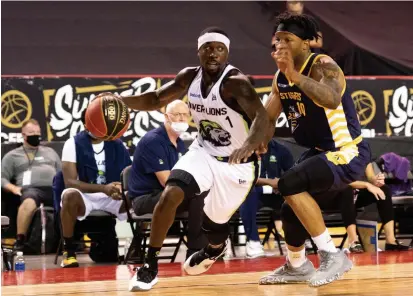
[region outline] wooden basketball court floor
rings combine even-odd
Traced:
[[[277,266],[284,263],[284,257],[277,257],[248,260],[239,259],[215,263],[206,275],[194,276],[185,276],[181,268],[181,263],[160,264],[160,280],[153,290],[140,294],[149,295],[232,295],[240,296],[261,295],[346,295],[413,295],[413,251],[405,252],[380,252],[376,254],[350,254],[355,267],[340,280],[328,285],[317,288],[311,288],[305,284],[261,286],[257,284],[260,277],[268,273]],[[2,272],[2,295],[6,296],[25,295],[63,295],[72,296],[81,295],[88,296],[97,295],[101,296],[112,295],[131,295],[135,293],[128,292],[128,282],[133,273],[133,266],[119,265],[117,266],[99,266],[83,267],[72,269],[58,269],[28,270],[23,273],[7,272]],[[317,267],[319,261],[315,255],[308,256]]]

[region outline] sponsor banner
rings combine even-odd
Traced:
[[[170,81],[171,78],[136,77],[128,78],[61,78],[57,77],[47,78],[38,78],[24,77],[14,78],[2,77],[1,114],[1,136],[2,142],[22,142],[21,127],[24,121],[30,118],[35,118],[41,123],[43,140],[54,141],[63,141],[74,135],[83,129],[81,118],[82,112],[99,92],[114,92],[122,96],[135,95],[154,90]],[[398,79],[379,80],[371,79],[349,79],[347,85],[348,89],[351,93],[363,127],[363,134],[368,137],[373,137],[377,135],[406,136],[411,136],[413,127],[413,79]],[[134,146],[146,132],[159,126],[164,120],[163,109],[149,112],[131,111],[131,123],[123,138],[127,146]],[[263,103],[267,100],[271,90],[272,78],[265,79],[255,79],[257,91]],[[277,125],[276,136],[287,137],[291,135],[286,115],[282,113],[276,124]],[[197,134],[196,128],[191,123],[191,128],[181,136],[185,140],[193,140]]]

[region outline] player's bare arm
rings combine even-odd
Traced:
[[[91,184],[78,180],[78,176],[76,164],[71,162],[63,161],[62,164],[62,169],[64,181],[67,188],[74,188],[78,189],[82,192],[86,193],[90,193],[103,192],[109,196],[120,197],[120,183],[116,182],[104,185],[95,184]],[[117,187],[115,183],[119,183]]]
[[[235,150],[230,157],[230,163],[239,163],[243,160],[246,161],[249,156],[251,156],[254,151],[264,144],[266,137],[266,133],[262,132],[267,130],[269,122],[267,114],[258,95],[246,76],[242,75],[237,75],[229,78],[223,85],[223,92],[224,96],[231,95],[231,97],[236,99],[238,104],[247,115],[252,122],[248,137],[245,142],[242,148]]]
[[[165,106],[172,101],[183,97],[187,91],[193,78],[195,77],[196,73],[196,68],[190,67],[182,70],[178,73],[174,80],[173,80],[154,91],[147,92],[143,94],[137,96],[133,96],[123,97],[123,101],[129,108],[142,111],[150,111],[157,110]]]
[[[266,144],[269,142],[274,135],[276,122],[282,111],[282,106],[280,98],[279,91],[277,85],[277,75],[275,75],[272,85],[272,90],[270,94],[268,99],[265,104],[265,108],[269,117],[269,127],[267,130],[266,140]]]
[[[294,62],[289,48],[285,45],[281,45],[273,55],[274,58],[281,72],[285,74],[288,80],[296,85],[310,98],[316,103],[321,106],[330,109],[336,109],[341,102],[341,93],[344,87],[344,76],[338,65],[329,57],[323,57],[313,65],[310,77],[300,74],[294,67]]]

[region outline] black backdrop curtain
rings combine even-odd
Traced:
[[[285,10],[285,2],[187,2],[143,2],[139,1],[123,2],[118,1],[106,2],[65,2],[61,1],[41,2],[34,1],[18,2],[2,2],[2,74],[113,74],[117,73],[132,74],[174,74],[186,66],[197,64],[196,39],[204,27],[216,25],[225,29],[231,37],[231,61],[246,73],[273,75],[276,69],[270,57],[270,42],[274,14]],[[413,47],[412,18],[413,2],[359,2],[325,2],[306,1],[306,11],[318,17],[324,37],[324,50],[338,60],[347,75],[404,75],[413,73]]]

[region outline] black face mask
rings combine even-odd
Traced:
[[[27,136],[27,143],[32,146],[36,147],[39,146],[40,142],[40,136],[38,135],[29,135],[31,136]]]

